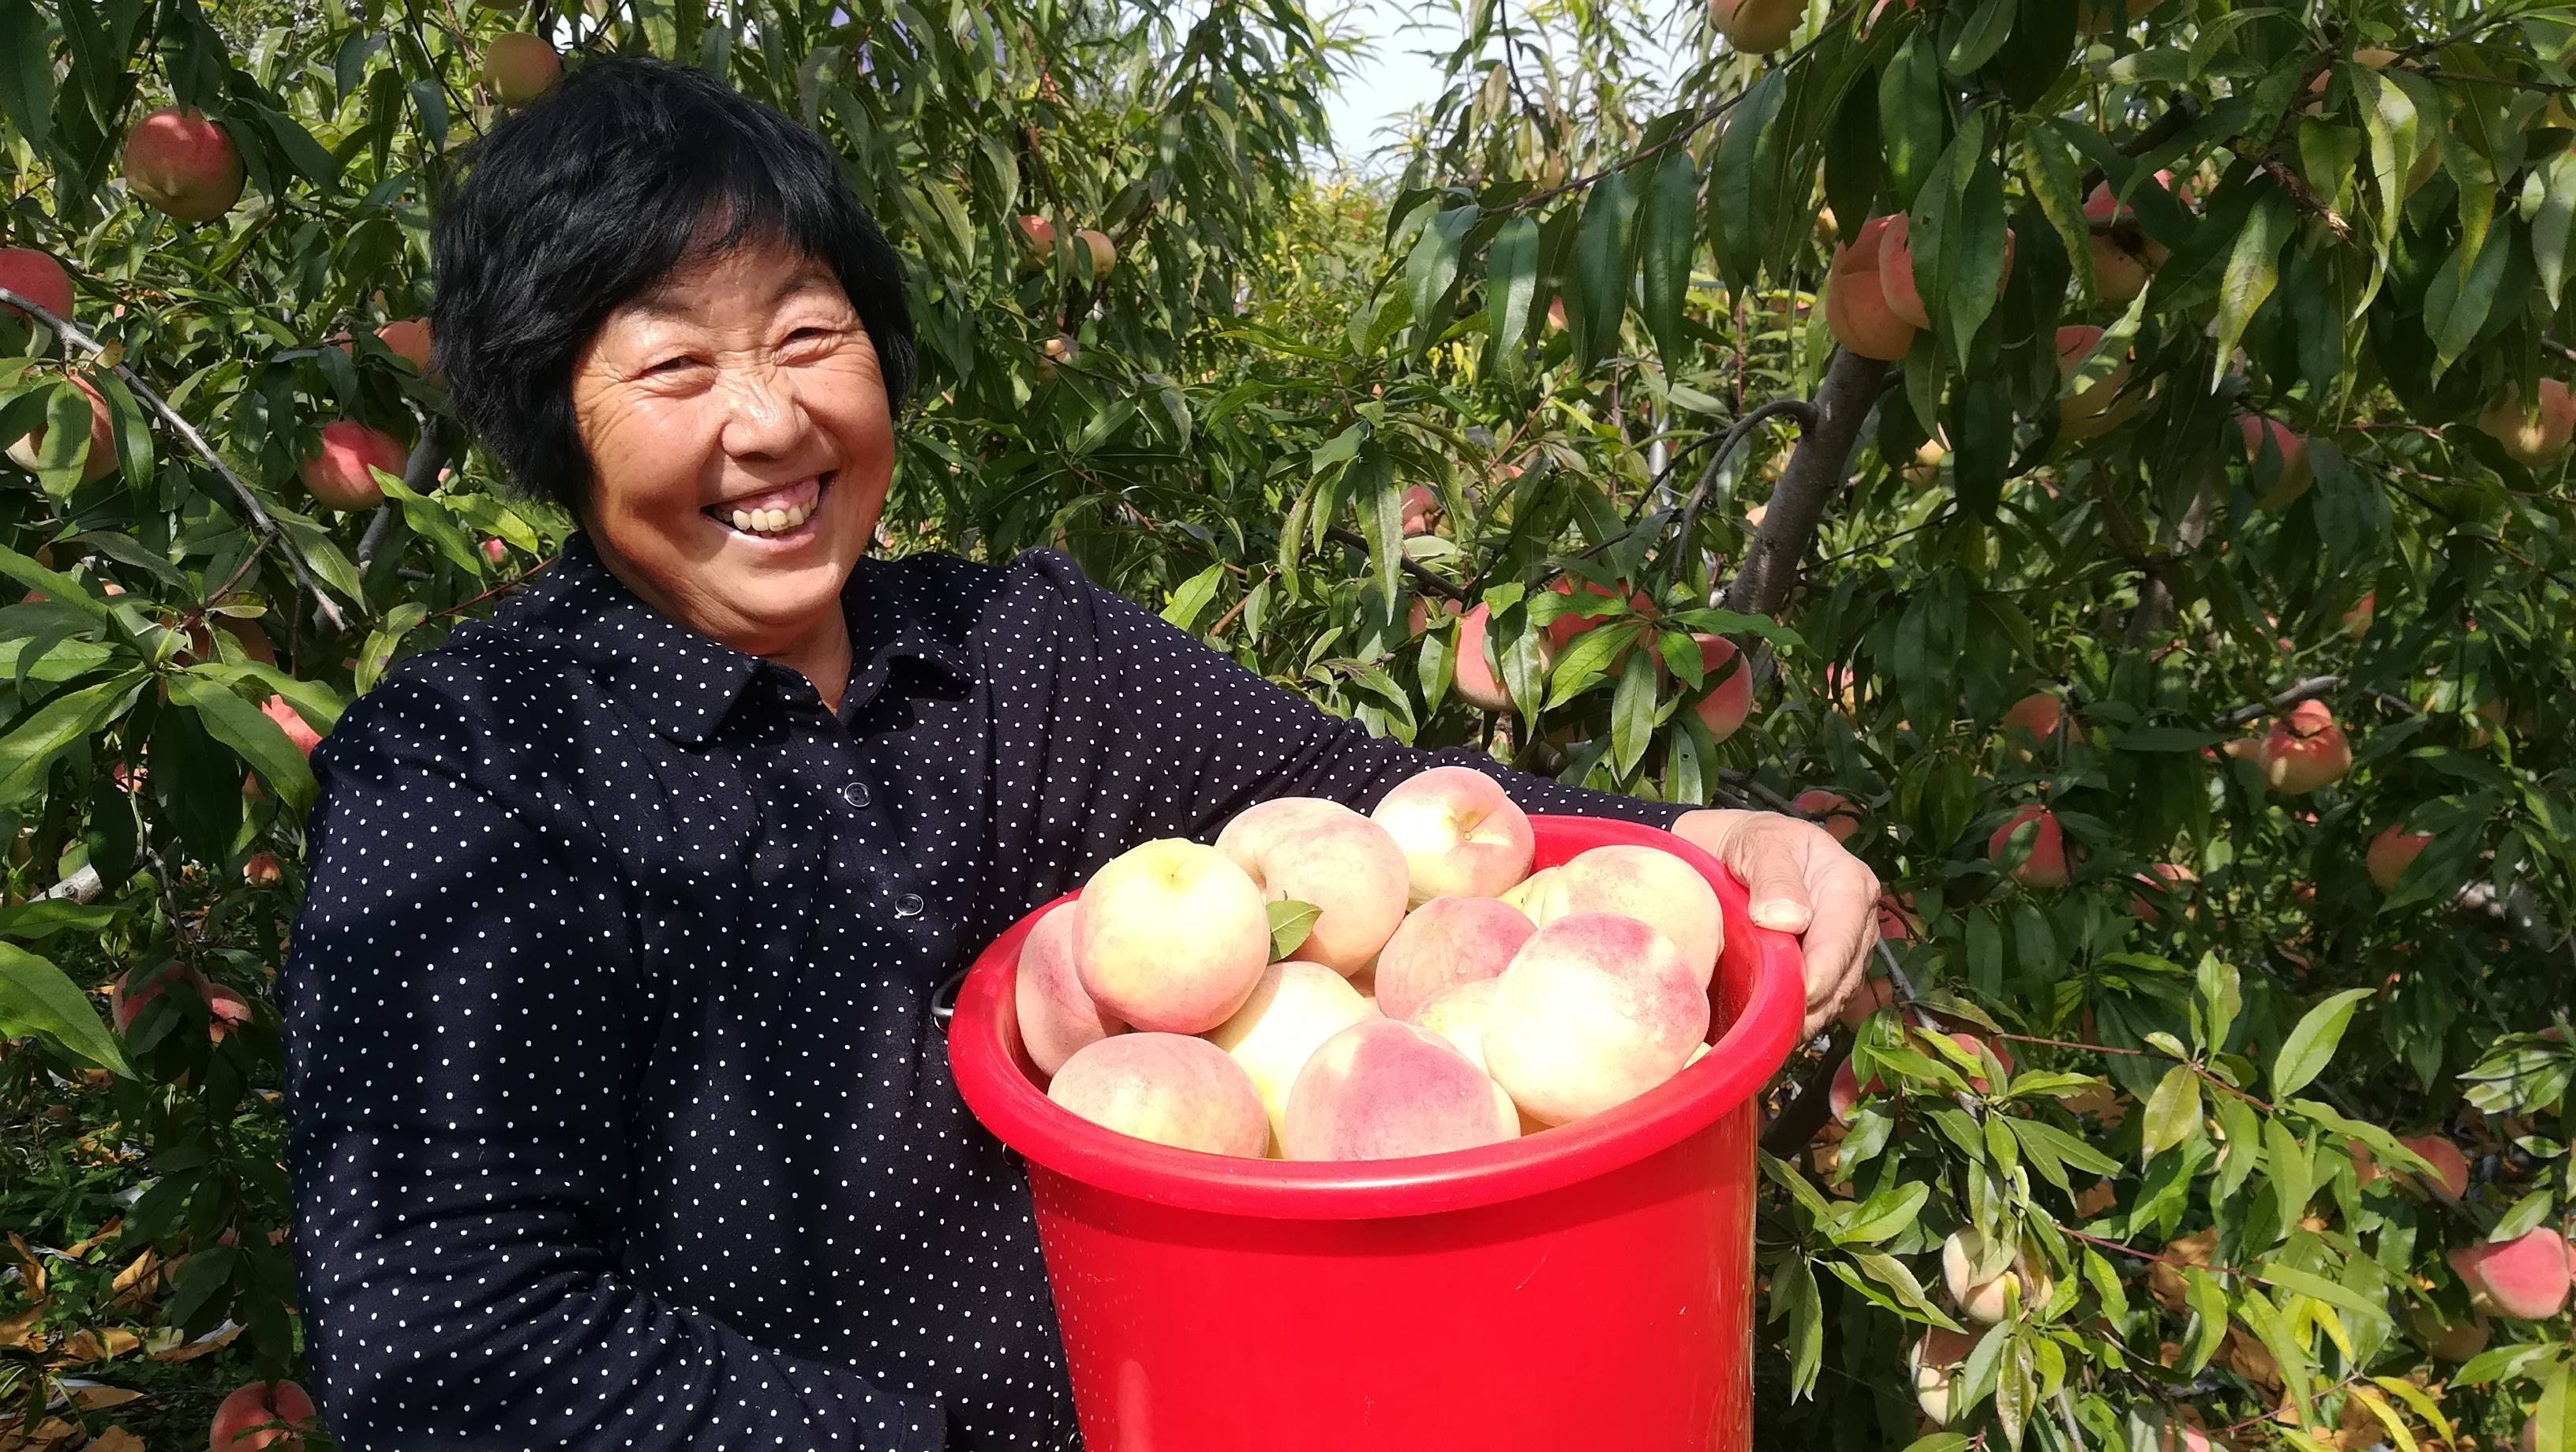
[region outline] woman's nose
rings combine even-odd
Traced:
[[[807,420],[792,379],[782,370],[764,363],[729,371],[727,376],[728,408],[723,440],[727,452],[738,457],[778,456],[794,452],[807,429]]]

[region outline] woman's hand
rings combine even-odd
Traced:
[[[1807,1013],[1802,1033],[1810,1037],[1830,1021],[1860,982],[1878,939],[1876,908],[1882,887],[1872,872],[1819,825],[1770,812],[1706,809],[1684,814],[1671,830],[1726,864],[1749,888],[1752,916],[1757,925],[1801,935],[1804,956]]]

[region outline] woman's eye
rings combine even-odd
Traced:
[[[828,338],[830,334],[829,330],[819,327],[807,326],[797,328],[791,331],[786,340],[790,344],[819,341]]]
[[[685,355],[678,355],[656,361],[648,365],[645,371],[647,375],[670,375],[695,366],[696,360]]]

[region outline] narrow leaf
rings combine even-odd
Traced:
[[[2370,989],[2350,989],[2335,994],[2309,1010],[2286,1037],[2271,1069],[2274,1098],[2287,1098],[2313,1081],[2331,1060],[2358,1002],[2372,994]]]
[[[11,944],[0,943],[0,1039],[34,1035],[73,1057],[130,1078],[132,1073],[119,1045],[87,996],[52,962]]]

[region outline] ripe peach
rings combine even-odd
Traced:
[[[507,545],[497,537],[486,537],[481,543],[481,550],[485,558],[493,565],[504,564],[507,556]]]
[[[1285,1158],[1303,1161],[1342,1161],[1404,1158],[1499,1143],[1519,1137],[1519,1117],[1501,1088],[1439,1034],[1393,1019],[1373,1018],[1348,1026],[1316,1048],[1290,1087],[1281,1142]]]
[[[217,220],[240,199],[247,175],[237,149],[222,127],[193,108],[164,107],[148,114],[130,130],[122,152],[122,169],[129,193],[180,221],[199,223]]]
[[[201,986],[204,982],[201,976],[186,973],[176,962],[164,962],[153,966],[132,968],[120,975],[110,989],[111,1020],[120,1035],[129,1032],[144,1006],[185,975]]]
[[[1499,662],[1489,648],[1490,610],[1480,602],[1461,615],[1456,640],[1453,684],[1458,695],[1472,705],[1489,712],[1509,711],[1513,705],[1509,689],[1499,670]],[[1538,637],[1541,669],[1552,663],[1556,651],[1544,632]]]
[[[1270,936],[1264,894],[1239,865],[1215,848],[1171,837],[1133,847],[1096,871],[1076,901],[1074,956],[1083,988],[1104,1011],[1139,1029],[1182,1034],[1202,1033],[1225,1021],[1248,998],[1269,960]]]
[[[1929,487],[1938,481],[1940,467],[1950,452],[1944,439],[1936,435],[1919,446],[1911,460],[1902,466],[1902,475],[1910,487],[1918,490]]]
[[[1462,983],[1450,987],[1419,1007],[1405,1020],[1441,1036],[1481,1070],[1487,1071],[1482,1042],[1499,986],[1499,979],[1489,978]]]
[[[1725,36],[1736,50],[1750,54],[1766,54],[1786,47],[1805,10],[1800,0],[1709,0],[1709,16],[1712,27]]]
[[[2391,823],[2371,839],[2366,856],[2367,871],[2374,884],[2383,892],[2392,892],[2405,871],[2433,839],[2430,835],[2407,832],[2401,824]]]
[[[2422,1186],[2426,1191],[2446,1203],[2455,1203],[2467,1193],[2470,1177],[2470,1168],[2465,1155],[2455,1143],[2446,1136],[2436,1134],[2399,1139],[2399,1143],[2433,1165],[2436,1179]],[[2410,1182],[2418,1177],[2408,1176]]]
[[[1920,294],[1910,246],[1910,218],[1901,212],[1886,218],[1887,225],[1881,233],[1876,263],[1889,310],[1902,321],[1918,329],[1931,324]],[[2005,280],[2009,280],[2014,244],[2014,233],[2006,228]]]
[[[1812,788],[1801,792],[1791,799],[1792,808],[1813,818],[1839,843],[1846,843],[1862,827],[1863,819],[1859,808],[1847,798],[1838,793],[1820,788]]]
[[[2134,879],[2145,891],[2133,893],[2130,903],[2131,913],[2150,927],[2160,926],[2161,916],[2157,904],[2168,898],[2185,897],[2184,886],[2198,881],[2196,874],[2181,864],[2162,862],[2151,865],[2150,873],[2138,874]],[[2184,915],[2187,920],[2197,919],[2197,907],[2186,905]]]
[[[1246,1069],[1265,1108],[1275,1154],[1281,1144],[1289,1092],[1305,1062],[1323,1042],[1356,1023],[1382,1016],[1346,978],[1321,964],[1293,961],[1270,965],[1243,1006],[1205,1037]]]
[[[1416,485],[1408,488],[1402,496],[1400,504],[1400,532],[1407,537],[1434,533],[1434,516],[1439,512],[1441,505],[1437,494],[1426,486]]]
[[[209,1033],[212,1042],[223,1042],[229,1028],[250,1022],[255,1013],[250,1003],[241,993],[229,986],[207,982],[200,976],[198,981],[211,1018]]]
[[[1692,708],[1714,742],[1723,742],[1740,729],[1752,709],[1752,680],[1749,662],[1739,664],[1740,653],[1733,643],[1712,634],[1694,633],[1691,638],[1700,650],[1704,693]]]
[[[1978,1343],[1976,1335],[1933,1327],[1908,1352],[1908,1364],[1920,1410],[1934,1422],[1946,1424],[1951,1414],[1950,1394],[1954,1378]]]
[[[2111,431],[2136,413],[2141,401],[2120,398],[2129,378],[2129,363],[2125,359],[2110,373],[2094,380],[2060,402],[2060,435],[2071,441],[2086,441]],[[2087,326],[2060,327],[2056,337],[2062,375],[2071,383],[2101,342],[2104,330]]]
[[[2094,235],[2089,241],[2097,299],[2107,304],[2126,305],[2146,290],[2152,273],[2146,262],[2113,237]]]
[[[1838,1012],[1838,1020],[1845,1026],[1856,1030],[1874,1014],[1893,1005],[1895,1001],[1893,985],[1887,978],[1873,975],[1863,978]],[[1886,936],[1886,920],[1882,916],[1881,935]]]
[[[1550,867],[1532,874],[1499,895],[1498,900],[1535,919],[1540,903],[1552,884],[1558,868]]]
[[[1371,812],[1371,819],[1391,836],[1403,857],[1411,902],[1418,905],[1442,896],[1486,897],[1500,895],[1529,874],[1535,843],[1528,817],[1495,779],[1470,767],[1442,766],[1420,772],[1390,790]]]
[[[1683,1066],[1695,1046],[1705,1041],[1711,1016],[1704,972],[1692,966],[1666,934],[1640,920],[1605,912],[1582,912],[1548,921],[1531,937],[1501,976],[1483,1047],[1494,1077],[1529,1116],[1553,1125],[1570,1123],[1615,1107],[1664,1082]]]
[[[1055,227],[1050,220],[1035,214],[1022,214],[1016,218],[1015,225],[1023,251],[1031,261],[1041,264],[1052,257],[1055,240]]]
[[[1174,1147],[1242,1157],[1261,1158],[1271,1131],[1258,1092],[1245,1070],[1223,1050],[1204,1040],[1180,1034],[1140,1032],[1105,1037],[1073,1053],[1050,1083],[1047,1097],[1074,1114],[1120,1133]]]
[[[2335,723],[2329,708],[2314,699],[2299,702],[2274,723],[2260,745],[2256,758],[2272,791],[2285,795],[2303,794],[2342,778],[2352,765],[2352,753],[2342,730]]]
[[[281,695],[272,694],[261,706],[262,713],[274,721],[303,755],[309,757],[320,742],[321,736],[305,719],[298,710]]]
[[[2483,1242],[2449,1251],[2450,1266],[2472,1293],[2473,1305],[2514,1319],[2541,1320],[2556,1316],[2566,1305],[2570,1290],[2570,1246],[2556,1230],[2544,1224],[2506,1242]]]
[[[289,1381],[247,1384],[231,1393],[218,1406],[209,1433],[210,1452],[295,1452],[304,1446],[304,1432],[317,1426],[317,1412],[311,1397],[299,1384]]]
[[[377,329],[377,337],[388,349],[426,377],[434,375],[434,341],[431,324],[424,319],[407,318],[390,321]]]
[[[1091,1043],[1125,1031],[1127,1026],[1113,1015],[1103,1013],[1081,984],[1073,953],[1074,912],[1070,903],[1041,917],[1023,941],[1014,982],[1016,1015],[1024,1045],[1038,1072],[1052,1077],[1072,1054]]]
[[[1882,216],[1866,222],[1851,244],[1838,250],[1830,268],[1826,305],[1828,326],[1841,346],[1867,359],[1900,361],[1910,349],[1917,329],[1892,310],[1880,268],[1878,248],[1894,219]]]
[[[1410,912],[1378,955],[1376,978],[1379,1007],[1390,1017],[1411,1020],[1425,1004],[1458,984],[1497,978],[1537,927],[1528,915],[1494,897],[1437,897]]]
[[[2244,415],[2238,421],[2247,459],[2254,466],[2256,483],[2269,476],[2272,484],[2257,501],[2257,507],[2269,509],[2283,508],[2308,490],[2313,481],[2305,438],[2278,421],[2254,415]],[[2276,466],[2277,474],[2267,473]]]
[[[2576,395],[2562,379],[2544,378],[2538,382],[2539,403],[2536,409],[2527,406],[2515,390],[2502,395],[2479,416],[2478,427],[2502,444],[2508,455],[2528,468],[2542,468],[2556,463],[2567,454],[2572,439],[2576,439]]]
[[[1988,857],[2000,860],[2005,857],[2012,837],[2025,823],[2035,823],[2029,842],[2027,856],[2011,869],[2010,876],[2027,887],[2058,887],[2067,884],[2069,874],[2061,829],[2053,813],[2038,804],[2024,805],[1989,838]]]
[[[383,492],[372,471],[380,469],[399,478],[405,469],[406,450],[393,436],[345,417],[322,427],[318,449],[298,466],[298,477],[321,506],[350,512],[372,508],[382,502]]]
[[[1546,637],[1555,650],[1562,651],[1580,636],[1594,629],[1629,617],[1605,615],[1564,614],[1549,622],[1544,629]],[[1635,615],[1651,617],[1655,613],[1653,599],[1641,591],[1630,589],[1627,598],[1629,608]],[[1577,582],[1560,576],[1550,587],[1552,593],[1568,597],[1574,594]],[[1618,598],[1612,590],[1584,581],[1580,587],[1589,595],[1606,599]]]
[[[1106,233],[1090,228],[1078,228],[1072,235],[1088,248],[1095,283],[1105,281],[1115,267],[1119,253],[1113,241]]]
[[[61,319],[70,319],[75,304],[71,277],[55,258],[34,248],[0,248],[0,288],[7,288]],[[30,316],[19,309],[0,304],[0,313],[21,317]]]
[[[2366,635],[2375,617],[2375,591],[2368,591],[2341,617],[2342,633],[2347,640],[2358,641]]]
[[[245,861],[243,869],[244,880],[251,886],[258,888],[272,887],[283,881],[283,870],[278,858],[272,853],[263,851],[255,854]]]
[[[2055,739],[2066,723],[2066,713],[2062,702],[2051,692],[2034,692],[2015,702],[2004,715],[2002,724],[2009,751],[2017,760],[2028,761]]]
[[[2031,1263],[2032,1285],[2024,1288],[2018,1272],[2007,1268],[1981,1281],[1973,1277],[1986,1248],[1983,1238],[1975,1229],[1962,1229],[1945,1238],[1942,1254],[1944,1281],[1952,1300],[1967,1318],[1990,1325],[2002,1320],[2007,1310],[2007,1291],[2018,1292],[2024,1313],[2034,1310],[2051,1295],[2054,1285],[2043,1264]]]
[[[2099,225],[2110,224],[2127,219],[2132,213],[2131,208],[2116,198],[2107,180],[2099,184],[2088,194],[2083,210],[2088,222]],[[2158,169],[2151,180],[2155,186],[2173,195],[2180,202],[2188,206],[2191,200],[2191,190],[2187,183],[2177,190],[2174,175],[2169,169]]]
[[[514,108],[528,106],[550,89],[561,75],[561,60],[552,44],[539,35],[523,32],[511,32],[495,37],[487,49],[483,69],[483,82],[501,105]]]
[[[68,376],[76,388],[88,397],[92,411],[88,448],[79,477],[82,484],[94,483],[115,472],[120,464],[109,406],[97,389],[86,377],[76,373]],[[6,456],[30,473],[37,472],[47,430],[39,427],[8,445]]]
[[[1621,914],[1655,928],[1674,945],[1684,965],[1704,990],[1724,943],[1724,919],[1714,890],[1699,872],[1674,854],[1650,846],[1614,845],[1589,849],[1558,867],[1530,918],[1541,926],[1580,914]]]
[[[1221,831],[1215,846],[1248,874],[1267,902],[1302,901],[1322,909],[1304,942],[1287,956],[1320,963],[1347,977],[1368,965],[1405,917],[1409,868],[1405,851],[1384,826],[1335,801],[1310,797],[1282,797],[1258,803],[1236,815]]]
[[[1850,1059],[1846,1057],[1838,1066],[1829,1083],[1828,1102],[1832,1117],[1837,1123],[1848,1123],[1852,1112],[1862,1098],[1883,1092],[1885,1086],[1876,1075],[1865,1085],[1860,1082]]]

